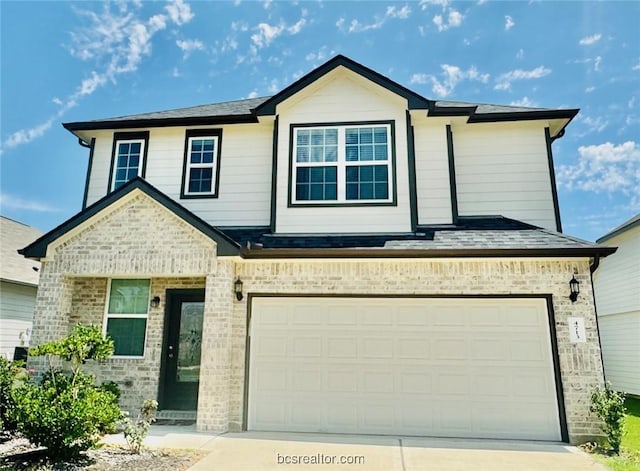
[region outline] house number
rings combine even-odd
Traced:
[[[586,342],[586,335],[584,322],[584,318],[580,317],[568,317],[570,343],[582,343]]]

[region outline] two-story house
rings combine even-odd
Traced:
[[[22,250],[23,255],[43,261],[32,343],[63,337],[76,322],[99,324],[115,340],[115,356],[95,370],[100,379],[113,379],[122,386],[122,406],[133,410],[146,398],[157,398],[164,412],[184,411],[196,418],[199,430],[219,431],[262,430],[506,438],[575,441],[598,433],[598,422],[588,414],[591,390],[604,382],[589,268],[615,250],[562,235],[551,148],[579,110],[527,108],[429,100],[382,75],[341,55],[335,57],[273,96],[63,125],[90,151],[83,211]],[[570,296],[570,280],[578,280],[581,294]]]

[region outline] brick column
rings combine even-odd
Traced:
[[[197,417],[197,430],[202,431],[227,432],[229,423],[229,399],[231,363],[231,330],[234,298],[233,289],[234,262],[227,260],[218,260],[217,273],[206,276],[206,285],[203,330],[201,367]]]

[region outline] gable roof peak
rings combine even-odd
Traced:
[[[376,71],[365,66],[342,54],[338,54],[323,64],[317,67],[275,95],[265,101],[255,108],[254,111],[258,116],[273,115],[276,113],[276,106],[335,69],[341,66],[361,76],[394,93],[407,99],[409,109],[430,109],[433,105],[432,101],[401,85]]]

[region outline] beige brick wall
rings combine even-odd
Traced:
[[[215,243],[143,195],[134,195],[53,247],[42,266],[32,341],[33,345],[62,337],[76,321],[102,323],[108,277],[152,277],[151,295],[161,295],[162,304],[150,312],[145,359],[113,359],[94,369],[101,379],[112,379],[122,385],[124,408],[134,411],[145,398],[157,397],[166,288],[206,287],[202,367],[198,412],[198,429],[215,431],[239,430],[243,424],[247,307],[248,294],[297,294],[424,295],[533,294],[552,295],[560,365],[569,433],[572,441],[598,434],[598,422],[588,413],[591,390],[602,383],[602,370],[589,271],[588,260],[510,259],[297,260],[243,260],[239,258],[216,258]],[[587,330],[587,343],[569,344],[567,319],[570,315],[584,317]],[[575,304],[568,299],[568,281],[574,273],[581,284],[581,295]],[[244,283],[245,299],[239,302],[234,299],[233,280],[239,275]],[[42,367],[42,362],[32,360],[32,365]]]
[[[599,345],[591,287],[588,260],[504,259],[467,259],[463,260],[414,260],[324,261],[320,260],[244,261],[237,264],[236,272],[244,282],[245,300],[233,303],[232,340],[229,425],[232,430],[239,430],[243,420],[243,405],[247,301],[246,295],[271,293],[292,294],[394,294],[455,295],[500,294],[504,295],[535,294],[552,295],[559,354],[569,435],[572,443],[599,434],[598,421],[589,414],[590,395],[593,388],[603,384]],[[584,317],[587,331],[587,343],[570,345],[567,320],[569,316]],[[568,299],[568,281],[574,273],[581,284],[581,294],[575,304]]]

